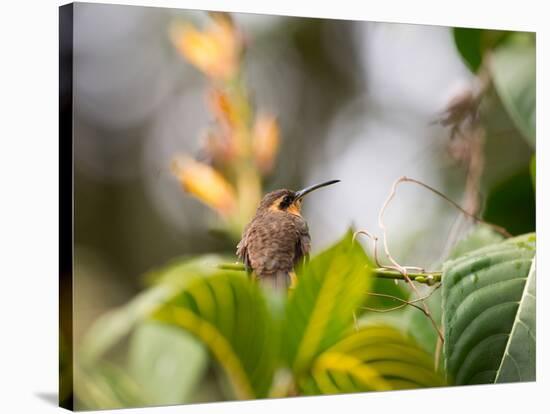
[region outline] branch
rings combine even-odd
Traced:
[[[428,316],[425,311],[421,306],[416,305],[417,302],[422,302],[429,298],[442,284],[439,284],[431,290],[426,296],[412,300],[405,300],[392,295],[385,294],[372,292],[366,292],[370,296],[385,297],[402,303],[397,306],[391,308],[385,309],[380,309],[364,306],[360,307],[362,309],[382,313],[388,312],[400,309],[406,306],[411,306],[419,310]]]
[[[457,203],[445,195],[441,192],[430,186],[420,181],[406,176],[401,176],[394,184],[393,191],[391,196],[389,199],[393,198],[397,185],[402,182],[409,182],[414,183],[423,187],[428,190],[437,195],[460,211],[465,215],[471,218],[476,222],[481,223],[490,227],[505,237],[509,238],[513,236],[503,227],[486,221],[482,219],[478,216],[468,211],[462,207]]]
[[[244,271],[246,270],[244,264],[240,263],[223,263],[216,266],[220,269],[225,270]]]
[[[408,273],[408,277],[413,281],[424,284],[431,285],[441,281],[442,272],[416,272],[412,273]],[[372,276],[378,278],[400,280],[406,281],[406,277],[398,271],[385,268],[374,268],[372,271]],[[246,270],[242,263],[222,263],[217,266],[218,268],[223,270],[242,271]]]

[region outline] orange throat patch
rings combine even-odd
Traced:
[[[289,206],[287,210],[288,212],[297,216],[301,216],[300,205],[296,203],[293,203],[293,204]]]

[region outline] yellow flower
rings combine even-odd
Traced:
[[[174,25],[171,30],[171,37],[173,42],[182,55],[191,63],[210,77],[223,80],[231,78],[237,73],[239,65],[239,60],[242,49],[241,37],[228,17],[218,17],[214,16],[212,23],[203,31],[198,30],[193,26],[186,24],[183,25],[179,24]]]
[[[279,127],[277,121],[273,116],[267,115],[260,115],[256,120],[253,131],[253,151],[255,160],[258,167],[264,174],[270,171],[273,167],[274,162],[279,146],[280,136]]]
[[[223,216],[226,217],[234,212],[237,204],[236,199],[235,192],[233,188],[220,173],[208,165],[196,161],[188,157],[173,160],[172,167],[173,172],[180,182],[185,191],[191,194],[205,204],[216,211]]]

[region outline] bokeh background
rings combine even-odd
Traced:
[[[304,202],[304,214],[310,225],[314,253],[342,236],[350,225],[376,233],[378,213],[396,178],[405,175],[424,181],[459,202],[464,195],[467,172],[453,154],[450,129],[438,123],[453,99],[479,87],[478,81],[461,58],[454,41],[452,29],[444,27],[244,14],[233,14],[236,25],[244,32],[246,43],[244,74],[256,106],[276,115],[280,126],[280,147],[273,170],[264,180],[263,189],[296,188],[337,177],[342,183],[314,194]],[[129,300],[143,288],[143,274],[177,257],[210,252],[234,253],[236,243],[208,230],[217,217],[196,199],[185,193],[169,166],[176,154],[199,154],[202,136],[213,118],[206,105],[207,79],[183,58],[170,40],[169,27],[176,20],[202,25],[209,21],[205,12],[95,4],[76,4],[74,16],[74,241],[75,247],[74,296],[75,345],[98,315]],[[517,234],[534,230],[534,197],[528,167],[533,151],[519,135],[506,113],[496,101],[487,122],[485,161],[479,197],[486,217]],[[391,249],[401,261],[431,269],[439,263],[449,232],[459,213],[436,196],[417,186],[403,186],[385,216]]]

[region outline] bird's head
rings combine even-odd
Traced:
[[[320,188],[340,182],[340,180],[331,180],[323,183],[310,186],[298,191],[295,191],[284,189],[272,191],[264,196],[261,202],[258,210],[259,212],[266,211],[280,211],[285,212],[299,216],[301,211],[301,205],[304,197],[308,194]]]

